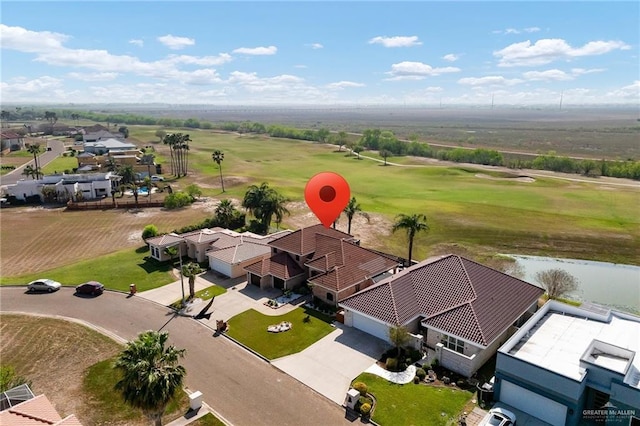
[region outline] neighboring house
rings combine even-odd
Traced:
[[[390,341],[388,333],[390,327],[403,325],[409,332],[421,335],[423,348],[433,350],[441,366],[470,378],[497,350],[515,330],[515,326],[520,325],[536,310],[538,298],[544,293],[543,289],[473,261],[454,255],[449,255],[433,260],[429,259],[412,266],[342,301],[339,306],[344,308],[345,325],[355,327],[386,341]]]
[[[23,149],[25,146],[24,141],[24,137],[17,133],[10,131],[2,131],[0,134],[0,151],[3,155],[11,151],[17,151]]]
[[[42,190],[44,186],[54,188],[60,198],[78,200],[78,194],[82,194],[82,199],[87,200],[104,198],[111,195],[111,191],[115,189],[120,177],[110,172],[105,173],[71,174],[48,175],[36,180],[30,179],[23,179],[12,185],[7,185],[6,190],[7,194],[14,196],[20,200],[25,200],[28,196],[39,195],[42,199]]]
[[[122,134],[118,133],[114,134],[106,130],[98,130],[94,131],[90,131],[83,134],[83,143],[93,143],[111,139],[122,141],[126,140],[125,139]]]
[[[115,152],[130,151],[134,151],[138,152],[138,147],[134,144],[129,143],[113,138],[108,138],[90,142],[84,142],[83,148],[84,152],[89,152],[98,155],[109,154],[114,155]]]
[[[62,418],[48,399],[44,394],[42,394],[15,405],[3,411],[0,411],[0,425],[40,426],[44,425],[59,426],[82,426],[82,424],[74,414],[70,415],[64,418]]]
[[[495,389],[494,399],[502,402],[551,424],[557,425],[622,424],[639,424],[640,420],[640,317],[604,309],[589,310],[550,300],[499,349],[497,357]],[[635,415],[635,423],[630,420]]]
[[[267,244],[274,239],[290,233],[292,231],[283,231],[265,236],[258,235],[248,232],[241,233],[222,228],[205,229],[179,234],[173,233],[151,238],[146,241],[150,248],[151,256],[160,261],[165,261],[171,259],[164,252],[166,247],[177,246],[183,255],[199,263],[208,261],[210,269],[230,278],[236,278],[245,274],[244,267],[270,254],[271,248]]]
[[[270,242],[271,256],[246,267],[248,283],[264,288],[293,289],[309,280],[315,296],[330,304],[336,304],[340,299],[372,284],[377,277],[396,270],[400,263],[391,257],[358,246],[356,238],[348,234],[319,224],[304,228]]]

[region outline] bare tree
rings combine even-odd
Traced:
[[[546,291],[550,299],[557,299],[568,293],[570,293],[576,290],[578,286],[578,280],[563,269],[551,269],[536,273],[535,278],[543,287]]]

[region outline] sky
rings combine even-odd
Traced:
[[[640,2],[511,1],[507,2],[474,1],[400,2],[358,1],[194,1],[2,1],[0,5],[0,102],[5,103],[141,103],[237,105],[556,105],[622,104],[640,106]]]

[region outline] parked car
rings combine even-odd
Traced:
[[[164,177],[156,175],[152,175],[151,177],[151,181],[156,182],[160,181],[164,181],[165,180]]]
[[[482,420],[478,426],[511,426],[516,424],[516,418],[515,414],[510,411],[503,408],[492,408]]]
[[[76,293],[81,294],[99,295],[103,293],[104,289],[104,285],[99,282],[95,281],[89,281],[79,285],[75,289]]]
[[[51,292],[59,290],[61,286],[59,282],[49,279],[40,279],[30,282],[27,286],[27,290],[30,292],[45,291],[50,293]]]

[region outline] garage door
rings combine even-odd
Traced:
[[[531,415],[552,425],[565,425],[567,407],[559,403],[507,381],[502,380],[500,390],[499,400],[504,403],[510,405],[519,410]]]
[[[353,315],[353,327],[361,330],[388,342],[389,341],[388,332],[389,327],[385,324],[368,318],[354,312]]]

